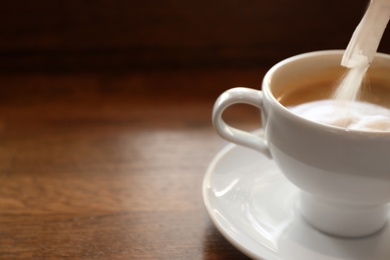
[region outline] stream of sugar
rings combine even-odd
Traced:
[[[296,106],[291,108],[293,112],[307,119],[329,125],[350,129],[362,131],[390,131],[390,109],[373,104],[359,101],[359,96],[361,87],[365,82],[365,75],[374,57],[386,26],[390,18],[390,0],[371,0],[368,8],[362,20],[356,29],[344,54],[341,65],[349,69],[337,87],[330,100],[324,100],[314,101]]]
[[[367,69],[369,68],[369,64],[366,59],[362,59],[358,61],[354,67],[349,69],[348,71],[342,79],[340,85],[338,86],[333,94],[332,99],[336,100],[349,101],[354,101],[358,100],[360,91],[362,85],[365,81],[364,80],[366,73]]]
[[[356,101],[359,95],[359,91],[364,80],[364,77],[368,68],[374,57],[390,17],[390,0],[371,0],[365,14],[354,32],[342,58],[341,65],[350,69],[349,70],[342,81],[340,85],[334,94],[333,98],[337,100]]]

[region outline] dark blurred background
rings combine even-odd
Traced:
[[[353,32],[364,13],[369,0],[210,0],[206,1],[192,0],[68,0],[64,1],[42,0],[31,1],[21,0],[3,0],[0,6],[0,72],[30,72],[119,71],[160,69],[195,68],[240,68],[264,66],[268,67],[282,59],[295,54],[320,49],[342,49],[346,47]],[[383,52],[390,52],[390,33],[386,33],[379,48]]]

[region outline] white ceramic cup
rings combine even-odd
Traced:
[[[387,223],[388,215],[388,202],[390,202],[390,132],[367,132],[340,128],[322,124],[307,120],[298,116],[279,103],[273,93],[282,93],[291,82],[298,82],[309,78],[314,75],[321,75],[340,66],[343,50],[330,50],[307,53],[295,56],[280,62],[271,68],[264,77],[261,91],[247,88],[235,88],[228,90],[219,96],[214,106],[213,115],[213,123],[216,130],[222,137],[230,141],[256,150],[273,159],[285,176],[301,190],[300,203],[300,210],[305,219],[317,229],[329,234],[346,237],[358,237],[368,235],[380,230]],[[223,121],[222,114],[226,108],[237,103],[245,103],[260,108],[262,115],[261,119],[264,136],[257,135],[234,128]],[[390,55],[382,54],[377,54],[369,70],[390,86]],[[317,85],[313,82],[313,89]]]

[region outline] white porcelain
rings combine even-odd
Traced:
[[[213,121],[216,131],[225,139],[256,150],[274,160],[280,169],[289,180],[302,190],[302,208],[301,212],[310,223],[320,230],[335,235],[349,237],[365,236],[376,232],[386,224],[387,220],[386,214],[390,195],[390,132],[368,132],[345,129],[321,124],[304,119],[294,114],[279,103],[272,93],[285,91],[284,87],[286,82],[296,82],[314,75],[324,74],[339,67],[343,51],[335,51],[314,52],[300,55],[287,59],[275,65],[265,76],[262,86],[262,91],[245,88],[235,88],[227,91],[220,96],[215,104],[213,112]],[[236,129],[226,124],[221,117],[226,108],[237,103],[246,103],[259,108],[262,113],[262,124],[266,135],[260,137],[253,134]],[[370,70],[373,75],[378,75],[390,84],[390,55],[378,54],[371,66]]]
[[[299,206],[298,202],[299,190],[283,176],[273,160],[255,151],[235,145],[227,145],[212,161],[204,178],[203,185],[203,196],[205,205],[214,224],[227,240],[246,255],[253,259],[272,260],[390,260],[390,225],[370,236],[354,239],[347,239],[327,235],[315,229],[304,220],[298,210]]]

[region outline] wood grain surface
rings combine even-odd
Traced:
[[[201,192],[202,179],[209,163],[225,142],[215,134],[210,123],[212,105],[218,94],[225,89],[236,86],[260,87],[260,82],[263,72],[254,70],[204,70],[115,74],[59,74],[55,75],[33,74],[0,76],[0,200],[0,259],[242,259],[246,258],[222,237],[211,222],[204,207]],[[244,106],[238,106],[226,113],[226,120],[240,127],[251,129],[259,127],[258,111]]]
[[[0,259],[248,259],[223,238],[211,222],[203,203],[201,189],[204,174],[212,158],[226,143],[216,135],[211,125],[211,112],[214,101],[223,90],[238,86],[259,88],[265,71],[278,61],[292,55],[313,50],[345,48],[367,5],[367,0],[277,0],[265,1],[215,0],[211,1],[179,0],[144,1],[126,0],[99,0],[37,1],[7,0],[1,2],[0,14]],[[235,126],[248,130],[260,127],[258,110],[238,104],[226,112],[224,119]],[[390,34],[386,31],[379,50],[390,53]]]

